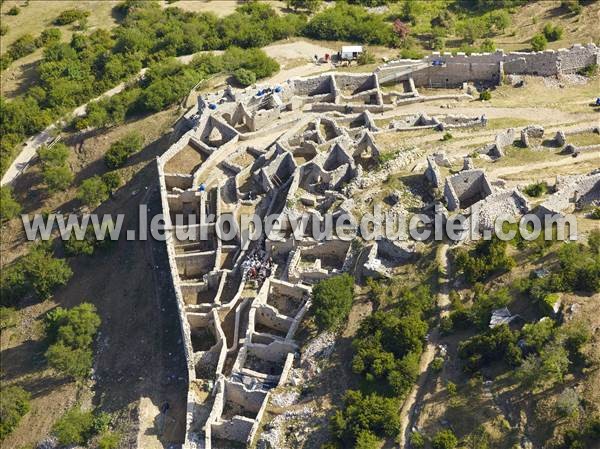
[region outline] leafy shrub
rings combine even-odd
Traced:
[[[59,307],[46,314],[46,333],[51,344],[46,352],[46,357],[50,366],[59,372],[76,379],[82,379],[89,375],[93,361],[91,345],[101,321],[94,306],[89,303],[84,303],[69,310]]]
[[[76,233],[72,232],[69,238],[64,243],[65,252],[67,256],[92,255],[97,248],[106,247],[113,241],[106,239],[97,239],[93,225],[88,225],[82,239],[77,239]],[[108,226],[104,223],[104,229]],[[102,230],[106,232],[107,228]]]
[[[371,64],[375,62],[375,58],[369,50],[365,48],[363,52],[359,55],[357,59],[357,63],[360,65],[364,65]]]
[[[596,64],[591,64],[581,69],[576,72],[580,75],[584,76],[591,77],[595,76],[598,72],[598,65]]]
[[[60,142],[50,147],[43,146],[38,149],[38,155],[42,164],[42,176],[44,181],[47,186],[49,191],[53,192],[66,189],[72,183],[74,176],[66,162],[70,153],[69,148]]]
[[[52,432],[57,438],[61,445],[84,445],[92,435],[92,431],[94,418],[92,412],[82,410],[78,408],[72,408],[65,413],[53,426]]]
[[[600,220],[600,206],[595,206],[590,214],[590,218],[598,220]]]
[[[445,429],[437,432],[431,441],[433,449],[455,449],[458,443],[458,439],[450,429]]]
[[[361,433],[366,431],[376,435],[381,435],[389,437],[394,437],[400,431],[400,421],[398,411],[398,401],[380,396],[376,394],[363,395],[360,391],[349,390],[344,397],[344,407],[342,411],[337,411],[331,423],[332,430],[335,436],[342,441],[351,442],[350,446],[356,441]]]
[[[392,45],[397,38],[390,24],[384,20],[382,15],[369,13],[362,7],[340,3],[336,3],[334,7],[328,8],[312,17],[304,29],[304,34],[312,38],[326,40],[340,40],[358,42],[369,44]]]
[[[235,79],[240,85],[244,87],[252,85],[256,82],[256,77],[255,73],[247,69],[239,68],[232,73]]]
[[[15,5],[16,6],[11,7],[7,12],[8,15],[15,16],[19,14],[20,13],[20,9],[19,7]]]
[[[9,30],[8,26],[4,24],[1,24],[0,27],[0,36],[3,36],[7,34]]]
[[[492,96],[490,91],[486,89],[479,94],[479,100],[482,101],[490,101]]]
[[[438,356],[433,359],[430,365],[431,368],[434,372],[439,373],[443,368],[444,363],[444,359],[443,358]]]
[[[232,72],[240,68],[246,69],[252,71],[256,75],[256,79],[266,78],[277,72],[280,68],[278,63],[273,59],[267,56],[263,50],[259,49],[243,49],[235,47],[231,47],[226,50],[223,55],[223,63],[225,70]]]
[[[11,219],[19,215],[22,209],[20,204],[15,200],[13,196],[13,192],[11,187],[7,185],[0,187],[0,221],[3,222]]]
[[[101,179],[104,184],[110,195],[113,195],[118,188],[122,185],[123,181],[118,171],[112,171],[106,173],[102,175]]]
[[[563,418],[573,416],[576,411],[578,410],[580,401],[579,395],[577,393],[573,388],[567,388],[561,393],[557,399],[556,403],[556,407],[558,415]]]
[[[543,29],[543,34],[549,43],[550,42],[557,41],[561,39],[563,35],[564,31],[563,27],[559,25],[554,25],[548,22]]]
[[[485,39],[482,43],[479,49],[483,52],[493,52],[497,49],[496,48],[495,42],[491,39]]]
[[[17,426],[21,419],[30,409],[30,394],[23,389],[14,385],[9,386],[2,386],[2,391],[0,395],[0,441],[10,434]]]
[[[63,259],[55,259],[52,255],[48,245],[38,244],[30,252],[2,270],[1,277],[1,290],[2,304],[15,304],[28,294],[33,292],[38,299],[45,300],[59,287],[66,284],[72,275],[71,269]]]
[[[68,9],[61,12],[58,17],[54,20],[53,24],[60,26],[70,24],[82,19],[86,18],[91,14],[87,11],[76,9]]]
[[[0,330],[7,329],[16,326],[18,319],[18,315],[15,309],[11,307],[6,307],[0,306]]]
[[[465,369],[469,372],[474,372],[478,370],[482,367],[495,361],[501,360],[510,366],[519,366],[522,356],[521,351],[517,345],[517,335],[513,333],[507,325],[503,324],[494,328],[463,341],[459,345],[459,357],[465,361]]]
[[[546,193],[548,189],[547,184],[544,182],[536,182],[538,183],[531,184],[527,186],[524,188],[524,192],[528,195],[532,197],[540,197],[541,195]]]
[[[52,45],[60,42],[62,34],[59,28],[50,28],[43,31],[37,39],[35,44],[39,47]]]
[[[537,51],[541,51],[546,49],[547,47],[548,42],[544,34],[539,33],[535,35],[534,35],[531,40],[531,46],[532,50]]]
[[[105,163],[109,168],[114,169],[123,166],[126,162],[128,158],[142,149],[144,141],[142,136],[137,133],[130,133],[111,145],[110,149],[107,152],[104,157]]]
[[[447,141],[452,139],[453,137],[453,135],[449,132],[445,132],[441,139],[443,141]]]
[[[425,437],[420,433],[415,431],[410,434],[410,442],[411,446],[415,449],[423,449],[425,446]]]
[[[115,432],[108,431],[103,433],[102,433],[98,441],[98,449],[117,449],[121,440],[121,435]]]
[[[352,306],[354,283],[354,278],[347,274],[344,274],[319,281],[313,288],[313,302],[312,309],[315,316],[316,322],[320,329],[332,329],[340,327],[346,320]]]
[[[96,175],[83,181],[78,190],[77,196],[86,206],[95,207],[109,198],[109,191],[107,186],[100,177]]]
[[[507,243],[500,240],[496,237],[489,240],[485,240],[478,242],[474,249],[470,251],[463,250],[459,250],[456,255],[456,265],[458,272],[463,273],[467,281],[471,283],[483,281],[487,279],[493,274],[500,271],[510,271],[515,263],[513,259],[506,254]]]
[[[400,57],[403,59],[420,59],[424,56],[423,52],[417,49],[413,48],[403,48],[400,53]]]
[[[15,60],[30,54],[36,50],[38,46],[35,38],[30,34],[25,34],[10,44],[8,50],[8,54],[12,60]]]
[[[65,165],[59,166],[44,166],[42,175],[49,192],[55,192],[67,189],[71,184],[73,182],[74,176],[69,167]]]

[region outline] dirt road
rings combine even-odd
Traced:
[[[418,415],[420,400],[422,397],[422,390],[428,379],[429,375],[429,366],[437,354],[440,336],[438,327],[430,333],[426,347],[421,357],[419,365],[419,376],[415,385],[406,399],[400,412],[401,427],[400,436],[400,448],[405,449],[407,446],[414,423]],[[443,244],[439,247],[437,256],[440,272],[439,282],[440,288],[437,300],[437,305],[440,311],[439,316],[441,318],[448,315],[450,302],[449,299],[450,286],[448,276],[450,267],[447,252],[449,248],[447,244]]]

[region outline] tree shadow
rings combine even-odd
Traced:
[[[46,360],[44,354],[48,346],[46,340],[28,340],[17,346],[5,349],[0,352],[1,368],[1,373],[0,378],[2,381],[13,380],[25,375],[31,374],[38,370],[43,369],[46,365]]]

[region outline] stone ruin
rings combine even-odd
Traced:
[[[556,184],[556,192],[551,195],[542,203],[537,207],[536,212],[539,216],[550,215],[555,215],[562,216],[590,205],[600,205],[600,172],[596,171],[587,175],[581,175],[562,177],[558,177]]]
[[[416,86],[441,87],[475,81],[498,82],[503,73],[551,75],[569,73],[598,60],[598,48],[590,44],[553,52],[467,55],[434,55],[419,61],[394,61],[369,74],[328,73],[308,78],[295,78],[276,86],[256,86],[241,90],[229,88],[199,97],[197,105],[184,116],[182,123],[188,129],[157,161],[168,254],[188,369],[188,388],[185,449],[247,447],[254,441],[273,389],[286,383],[299,351],[296,333],[311,305],[311,286],[320,280],[344,272],[384,278],[390,276],[394,268],[412,258],[416,248],[381,238],[365,248],[343,240],[319,241],[297,233],[292,224],[300,212],[310,216],[307,226],[321,226],[326,212],[336,216],[355,213],[361,190],[384,181],[389,175],[407,166],[418,154],[417,150],[406,151],[381,165],[382,150],[377,143],[378,135],[418,127],[446,128],[486,125],[485,117],[444,116],[431,118],[422,114],[382,130],[373,114],[387,112],[408,103],[446,98],[472,98],[468,95],[420,97]],[[497,188],[482,171],[473,167],[471,158],[464,159],[464,169],[443,179],[439,167],[449,163],[442,153],[427,156],[426,178],[442,192],[449,211],[469,209],[487,227],[495,212],[521,213],[529,207],[519,191]],[[599,174],[570,181],[540,207],[563,211],[572,199],[577,204],[597,201]],[[233,231],[227,238],[216,231],[221,216],[237,220],[247,213],[277,217],[271,234],[247,244],[246,234]],[[503,147],[514,143],[514,129],[498,134],[490,151],[501,155]],[[381,90],[381,84],[393,82],[404,87],[404,92]],[[539,130],[530,126],[523,134],[525,140],[538,137]],[[396,194],[395,206],[401,206],[401,196]]]

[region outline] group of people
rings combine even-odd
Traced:
[[[265,251],[261,247],[257,250],[254,250],[242,264],[243,272],[245,277],[250,280],[255,280],[261,283],[272,274],[273,262],[272,257],[268,257]]]

